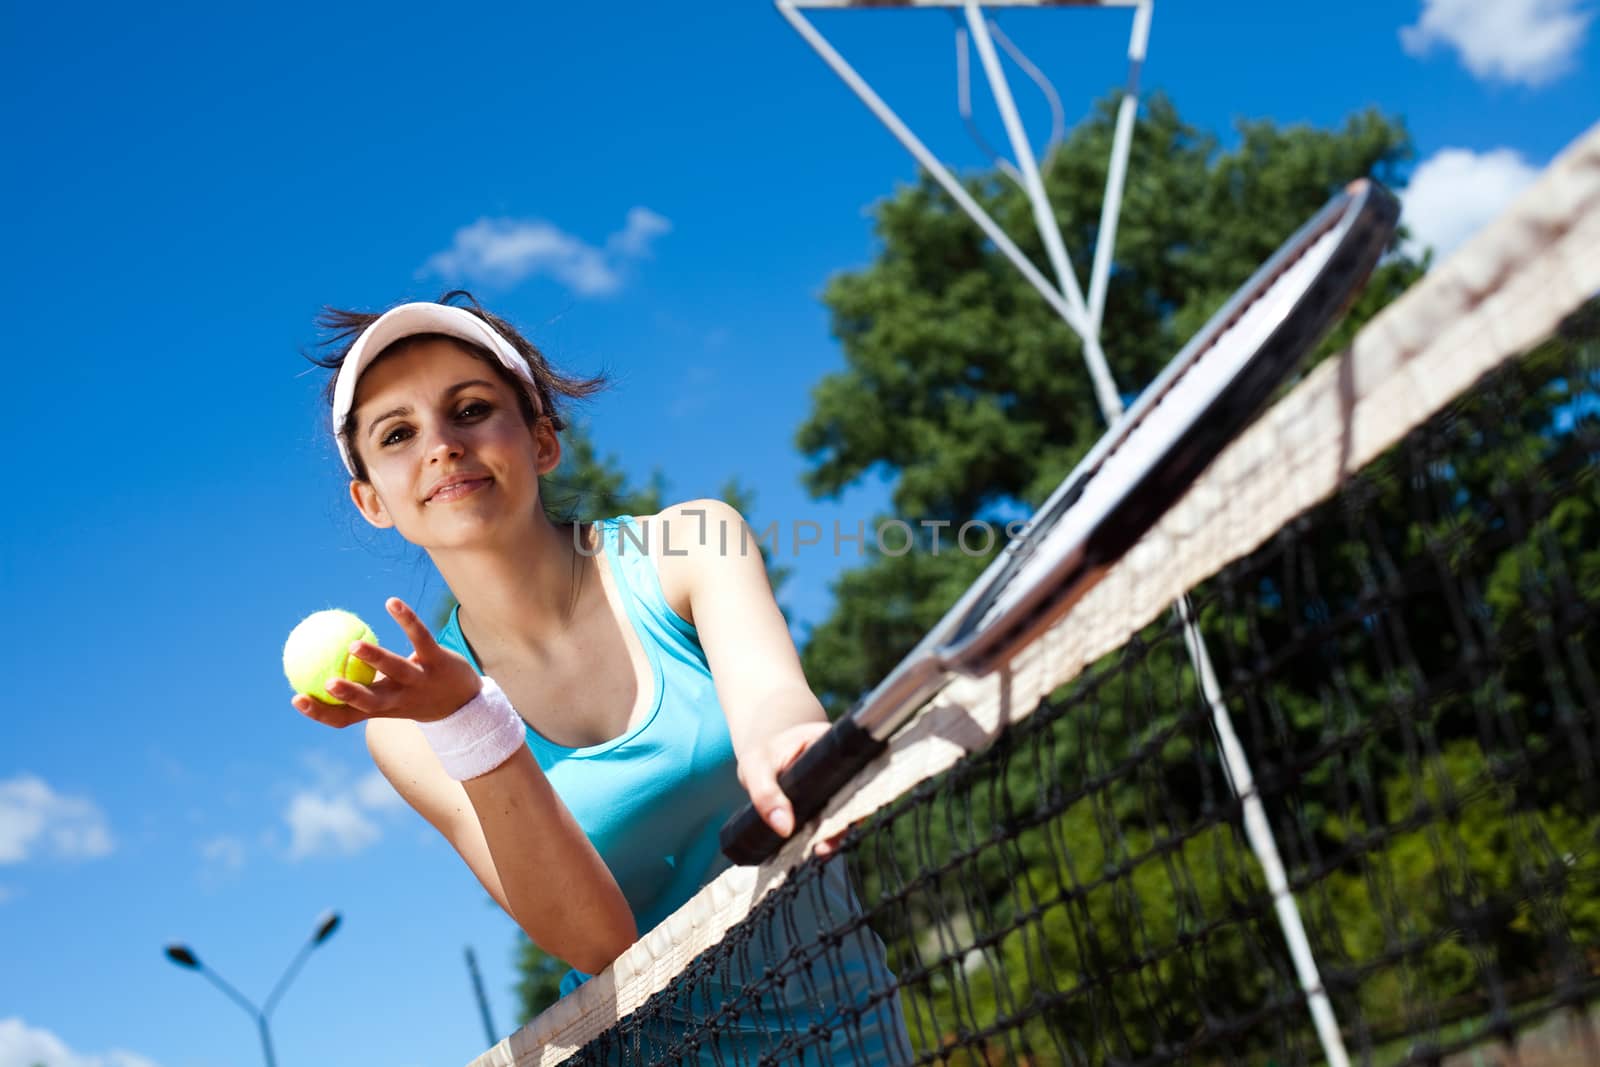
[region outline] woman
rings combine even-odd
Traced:
[[[371,686],[336,679],[327,686],[340,706],[295,696],[296,710],[331,727],[364,722],[370,755],[401,796],[445,836],[494,898],[538,946],[572,965],[563,994],[614,960],[641,934],[672,913],[723,867],[716,836],[724,819],[748,799],[779,836],[793,833],[793,811],[776,783],[776,774],[827,729],[825,714],[809,689],[753,539],[738,512],[718,500],[697,500],[642,517],[620,517],[589,525],[556,524],[541,505],[540,482],[561,460],[559,400],[589,395],[600,383],[562,376],[509,325],[476,307],[457,306],[444,302],[406,304],[378,316],[332,311],[323,320],[343,347],[317,363],[338,370],[330,389],[334,435],[351,476],[350,497],[364,519],[426,549],[459,604],[435,640],[408,605],[391,597],[386,606],[415,648],[409,657],[358,641],[351,652],[380,672]],[[864,983],[887,981],[880,956],[850,962]]]

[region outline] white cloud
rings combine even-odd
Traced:
[[[353,854],[377,842],[382,836],[381,828],[369,815],[404,810],[405,803],[379,771],[370,770],[352,782],[346,769],[314,753],[306,760],[318,779],[316,786],[296,790],[283,816],[290,829],[289,858],[296,859],[329,854]]]
[[[1538,170],[1511,149],[1502,148],[1480,154],[1465,149],[1451,148],[1439,151],[1417,167],[1403,196],[1402,220],[1410,232],[1408,251],[1417,256],[1425,248],[1432,248],[1437,263],[1502,212],[1517,195],[1537,178]]]
[[[0,864],[24,862],[42,851],[61,858],[84,859],[106,855],[113,850],[112,837],[104,815],[90,799],[60,795],[39,777],[23,774],[8,780],[0,780]]]
[[[608,238],[607,247],[615,254],[630,258],[644,258],[651,254],[650,244],[656,237],[665,235],[672,230],[671,222],[646,207],[638,206],[629,210],[624,231]]]
[[[291,830],[289,857],[296,860],[318,855],[333,854],[353,854],[376,842],[382,836],[379,828],[363,814],[350,796],[327,796],[311,792],[302,792],[293,797],[284,817]]]
[[[508,287],[534,275],[550,277],[583,296],[610,295],[621,287],[627,262],[650,256],[653,240],[671,231],[671,222],[647,208],[637,206],[629,211],[623,230],[609,236],[602,247],[596,247],[541,219],[484,218],[455,232],[451,247],[428,258],[422,272],[437,275],[450,281]]]
[[[1569,71],[1594,13],[1584,9],[1586,0],[1423,0],[1423,10],[1417,23],[1399,30],[1402,45],[1408,53],[1418,57],[1440,43],[1455,47],[1468,69],[1477,77],[1536,86],[1545,84]]]
[[[48,1030],[31,1028],[18,1017],[0,1018],[0,1067],[29,1067],[41,1063],[54,1067],[158,1067],[155,1061],[132,1052],[117,1050],[96,1054],[79,1053],[71,1049],[56,1035]]]

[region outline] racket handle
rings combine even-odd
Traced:
[[[793,808],[795,833],[815,817],[833,796],[886,747],[886,742],[876,739],[849,715],[836,721],[831,729],[803,752],[799,758],[779,775],[778,783]],[[764,821],[752,805],[747,804],[723,825],[720,835],[721,852],[734,864],[746,866],[759,864],[774,855],[784,842]]]

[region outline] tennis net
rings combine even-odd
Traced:
[[[1313,1025],[1308,1000],[1326,997],[1344,1050],[1361,1063],[1436,1063],[1514,1045],[1526,1064],[1600,1061],[1600,567],[1600,127],[1571,147],[1507,213],[1370,323],[1346,351],[1318,366],[1223,454],[1161,523],[1050,631],[993,675],[955,680],[894,738],[887,753],[770,863],[730,870],[605,972],[475,1061],[476,1067],[566,1063],[1292,1064],[1335,1058]],[[1310,979],[1288,951],[1278,920],[1286,901],[1250,848],[1244,794],[1258,800],[1318,972]],[[1255,777],[1237,790],[1219,754],[1219,700]],[[1171,604],[1188,593],[1215,675],[1199,670]],[[845,831],[838,853],[819,860],[813,843]]]

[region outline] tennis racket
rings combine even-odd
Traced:
[[[892,734],[957,674],[982,675],[1005,662],[1058,619],[1179,500],[1201,471],[1248,425],[1276,388],[1322,337],[1360,290],[1392,235],[1399,216],[1399,201],[1380,184],[1364,179],[1349,186],[1290,238],[1205,325],[1110,429],[960,599],[888,676],[779,776],[779,784],[794,807],[796,829],[815,817],[832,797],[885,748]],[[720,838],[723,853],[735,864],[758,864],[775,853],[783,842],[748,804],[725,823]]]

